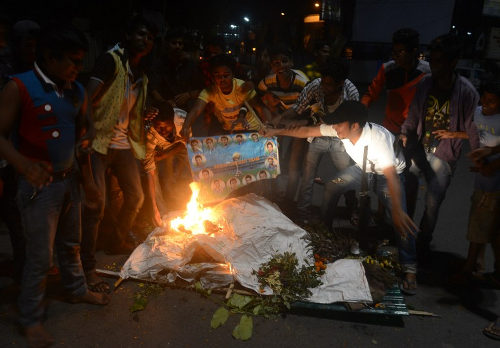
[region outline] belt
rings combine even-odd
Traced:
[[[436,152],[437,146],[432,146],[430,147],[426,147],[425,149],[426,153],[430,153],[434,154]]]
[[[63,180],[67,178],[72,174],[74,173],[74,168],[73,166],[65,170],[52,173],[51,175],[52,179],[52,181],[59,181]]]

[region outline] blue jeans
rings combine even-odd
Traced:
[[[425,248],[429,247],[437,221],[440,207],[445,197],[447,189],[450,183],[455,168],[449,163],[437,157],[432,153],[428,153],[420,152],[418,156],[414,156],[410,170],[410,175],[418,176],[422,175],[426,181],[427,189],[425,199],[425,208],[422,219],[420,223],[420,231],[418,239],[418,244]],[[416,201],[416,192],[411,199]]]
[[[41,322],[44,313],[42,304],[46,286],[46,277],[51,265],[54,247],[56,248],[62,282],[66,291],[73,296],[81,296],[86,293],[87,287],[80,259],[81,213],[80,185],[75,174],[71,174],[65,178],[54,181],[41,189],[36,189],[22,177],[20,179],[16,198],[21,216],[26,243],[26,257],[22,281],[21,292],[18,300],[20,312],[20,321],[23,326],[31,326]]]
[[[342,171],[338,176],[338,180],[334,182],[330,181],[325,189],[332,196],[328,206],[336,207],[341,195],[350,190],[355,190],[361,188],[361,179],[362,171],[359,166],[354,165]],[[411,234],[407,234],[407,238],[402,238],[400,234],[396,232],[396,239],[399,251],[399,261],[405,273],[416,273],[417,266],[415,239]],[[391,215],[392,209],[392,204],[385,176],[371,173],[367,173],[368,187],[376,194],[380,201],[386,209],[388,215],[389,221],[392,221]],[[403,211],[406,212],[406,199],[404,186],[405,180],[403,174],[399,174],[401,189],[401,203]]]
[[[303,179],[300,188],[299,198],[297,206],[299,214],[304,218],[308,217],[313,194],[313,181],[316,175],[317,169],[324,154],[328,154],[337,170],[341,171],[347,168],[351,165],[351,161],[350,157],[345,151],[342,141],[334,137],[315,137],[309,145],[305,160],[303,166]],[[352,208],[356,205],[356,201],[354,193],[346,195],[347,205]],[[327,204],[330,199],[325,191],[323,201],[323,207]]]
[[[123,204],[117,216],[117,224],[115,230],[115,243],[119,245],[127,242],[131,242],[129,234],[132,225],[138,212],[144,201],[144,196],[141,184],[139,166],[135,157],[131,150],[108,149],[107,156],[96,152],[91,153],[91,162],[94,179],[101,196],[97,209],[91,209],[84,204],[83,222],[82,227],[82,246],[81,255],[83,267],[86,273],[93,271],[95,269],[96,261],[95,257],[96,243],[99,225],[103,218],[106,199],[106,182],[105,177],[107,169],[110,168],[113,172],[123,193]]]

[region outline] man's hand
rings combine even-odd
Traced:
[[[417,227],[411,218],[400,208],[394,208],[393,206],[392,216],[394,227],[404,240],[408,237],[408,233],[416,237],[414,231],[418,231]]]
[[[467,155],[473,162],[477,164],[481,164],[485,158],[489,156],[493,153],[493,149],[490,147],[483,147],[476,149],[467,154]]]
[[[407,141],[407,136],[404,134],[400,134],[399,136],[399,140],[400,139],[403,146],[404,147],[406,147]]]
[[[47,185],[52,181],[51,172],[52,170],[49,164],[42,162],[37,162],[27,159],[26,159],[19,170],[19,171],[26,179],[30,184],[37,188],[41,188]]]
[[[174,98],[175,103],[177,106],[181,106],[186,104],[189,100],[190,98],[190,94],[189,92],[185,92],[183,93],[177,94]]]
[[[161,218],[161,215],[157,207],[155,205],[154,209],[153,222],[156,226],[160,227],[163,226],[163,222]]]
[[[91,149],[91,145],[96,135],[95,128],[91,127],[86,131],[86,132],[79,140],[77,144],[77,151],[79,152],[88,153]]]
[[[179,133],[182,138],[187,140],[190,136],[190,127],[185,125],[187,124],[185,123],[184,123]]]
[[[280,131],[280,129],[273,128],[269,127],[264,127],[259,130],[259,134],[265,137],[271,137],[277,135]]]
[[[232,132],[238,125],[239,124],[241,125],[243,129],[247,130],[249,127],[249,125],[246,119],[246,116],[247,110],[245,107],[239,114],[237,118],[237,119],[232,122],[230,131]]]
[[[463,139],[467,138],[467,134],[464,132],[454,132],[447,130],[435,130],[437,131],[433,131],[432,134],[435,135],[436,139],[440,140],[445,139],[452,139],[459,138]]]
[[[498,170],[495,165],[491,164],[493,163],[488,163],[484,161],[481,161],[481,163],[475,163],[477,164],[469,169],[473,172],[477,172],[484,176],[489,177],[493,176],[496,172]]]
[[[144,115],[144,120],[146,121],[150,121],[154,119],[159,113],[159,109],[155,107],[148,107],[145,112]]]

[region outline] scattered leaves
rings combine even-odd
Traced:
[[[310,289],[321,285],[320,277],[324,272],[326,266],[321,263],[321,267],[312,266],[307,264],[303,265],[299,268],[297,258],[295,253],[287,252],[273,256],[268,262],[261,265],[258,271],[253,272],[257,277],[262,289],[269,286],[273,291],[273,295],[263,300],[266,309],[270,310],[271,314],[276,314],[290,309],[292,303],[298,301],[308,298],[311,294]]]
[[[195,291],[200,294],[206,297],[210,296],[211,294],[211,289],[204,289],[203,286],[200,281],[197,281],[194,286],[195,286]]]
[[[239,323],[234,329],[232,333],[233,337],[237,339],[245,341],[251,338],[252,337],[253,327],[253,320],[251,316],[243,315],[242,316]]]
[[[219,307],[214,314],[211,321],[211,326],[213,329],[218,328],[218,327],[223,325],[227,320],[229,316],[229,311],[224,307]]]
[[[252,301],[252,297],[248,296],[245,296],[235,293],[229,299],[227,304],[231,307],[235,307],[239,309],[241,309],[246,306],[246,305]]]
[[[133,297],[134,301],[132,305],[129,310],[133,313],[144,310],[151,296],[155,296],[162,292],[164,288],[160,284],[146,283],[139,283],[138,286],[139,290],[135,292]]]

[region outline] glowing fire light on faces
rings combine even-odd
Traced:
[[[170,222],[170,227],[176,231],[186,230],[189,231],[194,235],[201,234],[208,234],[205,228],[204,222],[207,220],[212,222],[216,221],[216,216],[212,209],[208,208],[204,208],[200,202],[198,202],[198,198],[200,190],[200,184],[196,182],[191,182],[190,186],[192,193],[191,199],[187,204],[186,212],[183,217],[177,217]]]

